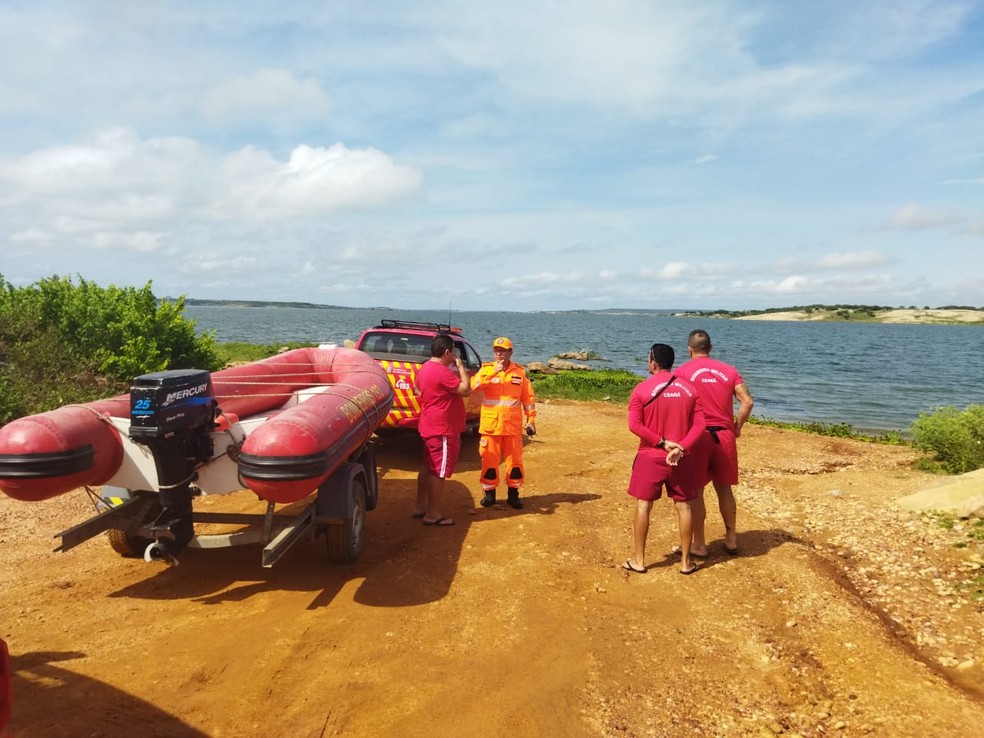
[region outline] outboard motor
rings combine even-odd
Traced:
[[[156,541],[147,547],[145,560],[165,560],[176,564],[176,557],[194,537],[192,513],[192,484],[197,478],[196,468],[213,455],[211,436],[217,412],[210,373],[203,370],[171,370],[142,375],[135,379],[130,390],[130,437],[134,442],[147,446],[153,455],[157,472],[161,513],[149,527]]]

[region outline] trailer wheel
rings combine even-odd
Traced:
[[[130,558],[143,558],[147,546],[154,542],[154,539],[132,535],[123,530],[111,528],[106,531],[109,544],[114,551],[122,556]],[[143,516],[141,523],[146,524],[156,519],[161,511],[160,505],[155,501]]]
[[[132,558],[143,558],[144,552],[149,544],[154,543],[153,539],[129,535],[122,530],[114,529],[110,529],[106,531],[111,548],[117,553],[125,557]]]
[[[345,518],[341,524],[331,524],[324,526],[327,555],[330,561],[338,563],[347,563],[354,562],[361,552],[364,537],[367,497],[365,477],[360,474],[352,480],[353,514],[351,518]]]
[[[376,464],[374,449],[371,445],[368,445],[358,460],[365,469],[367,489],[366,492],[366,511],[372,511],[377,507],[379,498],[378,479],[378,470]]]

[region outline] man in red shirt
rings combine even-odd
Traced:
[[[420,399],[420,412],[418,430],[424,444],[423,460],[417,478],[417,493],[414,517],[421,518],[424,525],[449,526],[455,522],[441,513],[440,506],[445,479],[450,478],[454,471],[460,450],[460,435],[465,429],[465,406],[462,398],[471,395],[470,380],[461,358],[456,355],[452,338],[446,334],[439,334],[432,340],[431,358],[418,369],[415,380],[415,393]]]
[[[725,550],[730,556],[738,553],[736,526],[736,503],[732,487],[739,482],[738,454],[736,440],[753,409],[754,400],[741,375],[735,367],[710,357],[712,345],[709,335],[705,330],[697,329],[688,334],[688,351],[691,359],[680,367],[678,373],[693,384],[701,398],[708,431],[700,445],[705,474],[701,487],[709,481],[713,482],[725,528]],[[693,551],[699,558],[708,556],[704,536],[705,506],[702,491],[694,510],[694,530]],[[735,398],[740,402],[736,416],[734,411]]]
[[[629,430],[641,439],[633,465],[628,494],[637,499],[633,520],[633,556],[624,562],[623,569],[637,573],[646,572],[645,551],[653,502],[661,497],[665,485],[668,497],[673,500],[678,519],[682,560],[680,572],[689,575],[698,569],[690,556],[692,536],[692,505],[701,490],[700,469],[695,467],[690,452],[699,441],[705,430],[705,420],[697,390],[688,382],[670,371],[675,357],[672,346],[658,343],[651,347],[648,366],[651,377],[637,385],[630,396],[628,407]]]

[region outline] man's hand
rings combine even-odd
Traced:
[[[665,439],[664,440],[664,448],[667,453],[666,460],[668,465],[672,466],[676,466],[684,454],[684,449],[679,443]]]
[[[494,369],[496,373],[501,372],[504,370],[504,362],[501,360],[497,360],[494,365]]]
[[[536,431],[535,424],[531,422],[526,426],[525,431],[528,436],[532,437],[536,435]]]

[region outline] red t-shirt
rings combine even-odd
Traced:
[[[734,428],[734,388],[745,382],[735,367],[709,357],[699,357],[690,360],[679,367],[677,373],[689,381],[696,389],[701,398],[707,425],[723,427],[730,429]]]
[[[673,383],[660,393],[656,400],[649,402],[653,395],[674,376],[667,371],[663,371],[643,381],[634,388],[628,403],[628,422],[630,431],[640,438],[639,452],[652,456],[665,457],[666,450],[655,447],[661,437],[680,443],[688,451],[692,450],[706,428],[706,423],[699,396],[695,388],[687,381],[676,374]]]
[[[445,366],[439,362],[428,360],[416,372],[415,385],[420,397],[421,411],[418,424],[418,431],[421,437],[444,436],[459,434],[465,429],[465,407],[463,399],[456,394],[460,381],[455,365]]]

